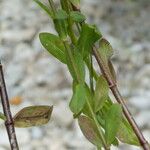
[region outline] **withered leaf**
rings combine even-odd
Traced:
[[[93,120],[86,116],[81,115],[78,120],[79,124],[81,130],[84,135],[90,142],[99,147],[101,147],[101,140],[98,134],[99,131],[97,129],[94,123],[93,124]]]
[[[21,110],[13,117],[14,125],[16,127],[23,128],[35,126],[38,126],[46,124],[50,119],[53,108],[53,106],[45,106],[41,105],[43,106],[32,106],[26,107]]]

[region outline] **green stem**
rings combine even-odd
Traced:
[[[96,82],[98,78],[98,75],[94,68],[93,69],[93,76],[95,80]],[[89,72],[91,68],[90,62],[86,60],[85,62],[87,67],[88,67]],[[93,67],[93,66],[92,65],[92,67]]]
[[[92,108],[88,100],[87,99],[87,104],[89,108],[91,114],[96,126],[99,132],[99,135],[102,141],[103,147],[104,145],[105,150],[110,150],[110,149],[107,145],[104,135],[104,134],[100,126],[98,121]]]
[[[48,0],[49,3],[52,10],[53,15],[55,16],[56,10],[53,0]]]
[[[80,83],[82,82],[81,77],[80,79],[80,74],[78,73],[77,68],[75,63],[74,58],[70,49],[68,46],[68,45],[67,41],[63,41],[63,43],[65,47],[67,56],[68,56],[71,64],[74,70],[77,81]]]
[[[89,71],[90,75],[90,85],[92,93],[94,93],[94,88],[93,77],[94,73],[93,70],[94,72],[93,67],[93,63],[92,56],[91,54],[89,59],[90,61],[90,73]]]
[[[73,44],[76,45],[77,41],[76,37],[73,30],[73,23],[71,19],[71,17],[70,17],[68,19],[68,32],[70,37]],[[61,0],[63,7],[65,10],[69,15],[70,16],[70,10],[69,4],[71,4],[67,1],[69,0],[63,0],[62,1]]]
[[[72,50],[71,52],[70,47],[68,47],[68,44],[66,40],[64,40],[63,43],[65,47],[66,51],[66,53],[69,59],[75,73],[76,78],[78,83],[82,83],[82,81],[80,77],[80,73],[79,75],[74,59],[74,58],[72,54]],[[109,148],[107,146],[103,132],[99,124],[97,119],[91,106],[88,100],[87,103],[87,104],[92,115],[92,117],[99,132],[99,135],[102,141],[103,147],[104,145],[105,150],[109,150]],[[74,33],[72,26],[72,21],[69,17],[68,21],[68,25],[69,35],[73,44],[74,44],[75,46],[77,41],[75,36]],[[55,16],[56,9],[55,8],[52,0],[49,0],[50,5]],[[64,7],[67,9],[66,12],[70,13],[68,0],[64,1],[67,2],[64,4],[68,7]],[[87,63],[89,67],[90,72],[91,70],[91,65],[89,61]],[[96,79],[97,76],[96,71],[95,73],[93,69],[93,72],[95,76]]]

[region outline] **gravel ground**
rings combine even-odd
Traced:
[[[46,31],[54,33],[55,32],[49,19],[39,8],[33,1],[23,0],[10,0],[8,1],[0,0],[0,57],[3,61],[6,81],[10,100],[18,95],[22,101],[20,105],[11,105],[11,109],[13,114],[25,106],[43,104],[54,105],[54,111],[50,123],[45,126],[25,129],[16,129],[18,139],[21,150],[84,150],[94,150],[93,146],[84,138],[76,123],[73,119],[72,115],[68,107],[68,103],[71,96],[71,79],[66,67],[50,56],[41,46],[38,37],[39,32]],[[116,0],[82,0],[82,9],[85,15],[89,17],[87,21],[98,24],[103,34],[111,43],[115,50],[115,54],[113,58],[118,77],[118,82],[121,92],[125,98],[127,103],[137,122],[141,128],[146,138],[150,141],[150,126],[149,122],[150,116],[150,57],[150,34],[149,29],[150,25],[149,18],[150,5],[148,0],[141,0],[133,1],[126,0],[122,1]],[[6,132],[2,121],[0,124],[0,150],[9,150],[9,145]],[[124,150],[138,150],[138,148],[125,145],[121,145],[119,149]]]

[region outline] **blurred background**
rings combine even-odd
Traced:
[[[2,60],[4,67],[5,77],[13,115],[22,108],[26,106],[43,104],[54,105],[54,110],[51,121],[46,126],[23,129],[16,129],[20,150],[94,150],[94,148],[83,136],[69,109],[68,104],[72,94],[71,87],[71,79],[66,67],[48,54],[41,46],[38,36],[39,32],[46,31],[55,33],[53,26],[47,15],[31,0],[0,0],[0,59]],[[129,108],[148,141],[150,141],[150,41],[150,20],[149,16],[150,12],[150,0],[81,0],[82,12],[88,17],[87,21],[98,25],[104,37],[110,41],[115,51],[113,59],[118,78],[118,84]],[[7,135],[2,121],[0,123],[0,150],[10,150]],[[137,150],[139,148],[125,145],[121,145],[118,149],[125,150]],[[2,111],[1,105],[0,107],[0,111]],[[59,3],[56,0],[56,5]],[[115,150],[118,148],[112,147]]]

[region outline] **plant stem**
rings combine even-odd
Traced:
[[[115,82],[107,71],[107,70],[103,65],[103,63],[101,59],[100,60],[100,55],[96,49],[94,47],[93,49],[93,53],[95,57],[102,72],[107,81],[114,96],[118,102],[119,103],[122,105],[123,110],[124,114],[126,117],[128,121],[132,127],[136,135],[139,140],[140,143],[144,150],[150,150],[149,144],[148,143],[144,137],[138,126],[133,118],[126,105],[124,100],[123,99],[119,91]]]
[[[105,150],[110,150],[110,149],[107,145],[103,132],[100,126],[99,125],[99,124],[93,110],[88,100],[87,99],[87,104],[89,108],[91,114],[96,126],[99,132],[99,135],[102,141],[102,143],[104,147]]]
[[[11,150],[19,150],[18,144],[15,132],[15,130],[12,117],[11,113],[10,108],[8,97],[5,83],[3,71],[1,61],[0,63],[0,92],[1,98],[3,109],[4,114],[6,117],[5,125],[7,130],[8,135],[11,148]]]
[[[67,41],[63,41],[66,51],[66,53],[74,70],[76,78],[78,82],[79,83],[83,82],[82,81],[80,77],[80,74],[79,74],[75,63],[74,58],[70,49],[68,46],[68,45]]]
[[[150,150],[150,148],[149,144],[144,137],[138,126],[135,121],[130,112],[128,109],[128,108],[119,91],[115,81],[113,79],[108,70],[106,66],[104,66],[104,64],[102,60],[100,55],[95,47],[94,46],[92,50],[95,57],[102,73],[107,81],[114,96],[118,102],[119,103],[122,105],[123,111],[125,116],[132,127],[140,143],[144,150]],[[80,11],[80,9],[79,9],[74,6],[75,7],[71,7],[76,11]],[[81,26],[83,25],[81,24],[80,24]]]
[[[49,3],[52,10],[53,15],[55,16],[55,11],[56,13],[55,9],[55,6],[53,0],[48,0]]]
[[[73,24],[71,18],[72,17],[69,17],[68,20],[68,32],[72,42],[74,45],[76,44],[77,40],[73,30]],[[69,4],[71,4],[67,1],[69,0],[62,0],[62,4],[63,2],[65,6],[64,8],[65,10],[69,15],[70,16],[70,9]]]
[[[93,47],[93,53],[97,61],[101,71],[102,71],[102,73],[106,79],[114,96],[118,102],[119,103],[122,105],[123,110],[124,114],[129,122],[138,138],[140,143],[144,150],[150,150],[149,144],[148,143],[145,139],[139,128],[136,123],[129,111],[118,89],[116,83],[113,79],[108,69],[104,64],[102,60],[100,55],[95,47]],[[76,70],[76,68],[73,57],[71,52],[69,48],[68,50],[68,46],[65,41],[64,44],[66,48],[66,50],[73,66],[73,68],[76,74],[78,82],[80,83],[80,76]],[[93,115],[92,115],[98,129],[100,133],[104,147],[107,150],[108,150],[106,143],[105,145],[105,140],[102,134],[101,135],[101,130],[99,129],[99,125],[95,116],[94,112],[93,112],[91,107],[90,104],[88,104],[89,110],[90,108]],[[69,29],[69,34],[73,44],[75,45],[76,44],[76,40],[73,32],[72,25],[71,21],[69,20],[68,19]],[[53,5],[54,5],[52,0],[48,0],[51,1],[51,7],[53,10],[53,12],[55,11],[54,8],[55,9]],[[72,8],[76,11],[81,11],[78,8],[74,7]],[[66,2],[67,7],[69,7],[68,0],[64,1]],[[80,25],[84,24],[84,22],[82,23],[80,23]],[[67,11],[69,12],[69,9],[67,8],[68,9]]]

